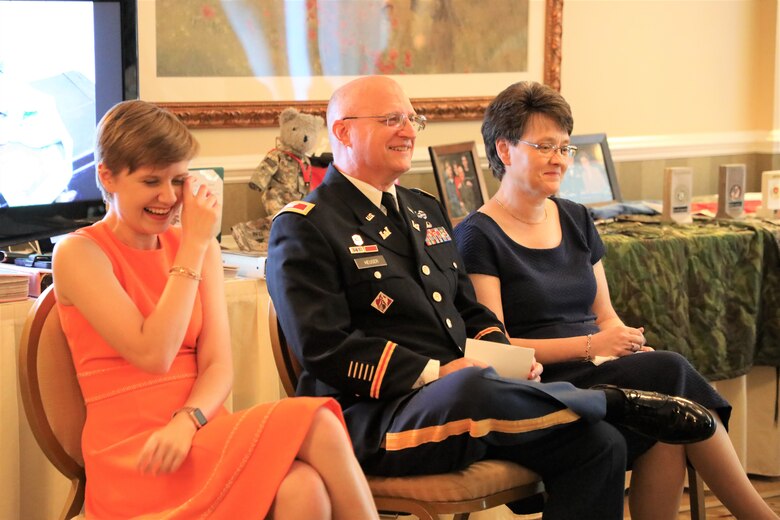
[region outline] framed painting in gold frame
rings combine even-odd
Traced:
[[[279,112],[289,106],[324,116],[327,100],[334,89],[357,76],[341,75],[299,74],[289,76],[257,75],[193,75],[187,71],[166,73],[158,59],[158,37],[161,45],[168,33],[167,26],[171,17],[157,18],[157,11],[171,5],[185,4],[190,0],[138,0],[139,62],[140,94],[142,98],[159,104],[174,112],[192,128],[276,127]],[[521,80],[541,81],[560,90],[562,14],[563,0],[521,0],[521,4],[527,5],[527,59],[524,69],[518,72],[489,72],[388,74],[399,82],[411,99],[415,109],[432,120],[472,120],[481,118],[491,98],[508,84]],[[261,0],[233,0],[229,2],[208,1],[196,3],[201,18],[209,18],[219,6],[257,3]],[[479,39],[481,34],[468,35],[469,23],[451,28],[467,37]],[[196,41],[208,37],[208,27],[197,27]],[[285,3],[310,5],[329,0],[295,0]],[[319,32],[337,33],[336,27],[318,27]],[[401,4],[400,0],[384,0],[385,5]],[[190,60],[197,64],[197,55],[193,55]],[[185,45],[179,46],[186,51],[191,50]],[[440,0],[441,5],[452,0]]]

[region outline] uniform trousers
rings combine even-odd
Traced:
[[[549,496],[544,506],[544,519],[621,519],[623,515],[624,484],[626,461],[626,443],[618,430],[602,420],[606,406],[603,392],[577,389],[568,383],[541,384],[502,378],[491,368],[470,367],[455,372],[412,393],[396,413],[385,436],[385,445],[378,453],[361,462],[367,474],[397,476],[443,473],[461,469],[476,461],[493,458],[515,462],[536,472],[542,477]]]

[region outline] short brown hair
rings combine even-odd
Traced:
[[[125,170],[131,173],[144,166],[155,166],[164,167],[182,161],[192,159],[197,153],[199,145],[184,123],[171,113],[151,103],[138,100],[120,102],[110,109],[103,117],[98,125],[95,152],[96,163],[101,163],[115,175]],[[96,171],[97,184],[106,199],[107,194]]]
[[[498,155],[495,142],[503,138],[515,146],[522,137],[529,120],[534,114],[545,115],[557,123],[559,127],[571,135],[573,128],[573,119],[569,105],[559,92],[545,85],[535,82],[519,82],[509,86],[492,101],[486,110],[481,128],[487,157],[494,176],[501,181],[505,172],[505,166]]]

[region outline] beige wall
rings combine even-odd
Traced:
[[[566,0],[564,10],[562,92],[574,109],[576,133],[606,132],[611,136],[625,136],[772,130],[776,2],[772,0],[688,0],[676,1],[654,0]]]
[[[776,92],[777,0],[564,0],[562,92],[572,105],[575,118],[575,133],[608,133],[625,199],[659,198],[663,166],[685,164],[695,168],[695,194],[710,193],[715,190],[717,165],[735,160],[747,163],[750,179],[755,179],[778,151],[780,109]],[[246,188],[247,175],[273,145],[277,129],[248,129],[200,130],[195,132],[202,145],[201,164],[227,166],[225,229],[235,222],[259,216],[257,195]],[[434,122],[418,138],[415,159],[416,169],[403,183],[435,191],[435,185],[428,171],[427,146],[473,140],[480,143],[479,122]],[[650,153],[644,146],[661,141]],[[496,93],[506,85],[496,85]]]

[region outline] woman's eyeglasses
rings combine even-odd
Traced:
[[[569,158],[574,157],[578,148],[572,145],[568,145],[560,146],[546,143],[538,144],[520,140],[519,142],[535,148],[542,156],[549,156],[554,152],[559,152],[562,157]]]

